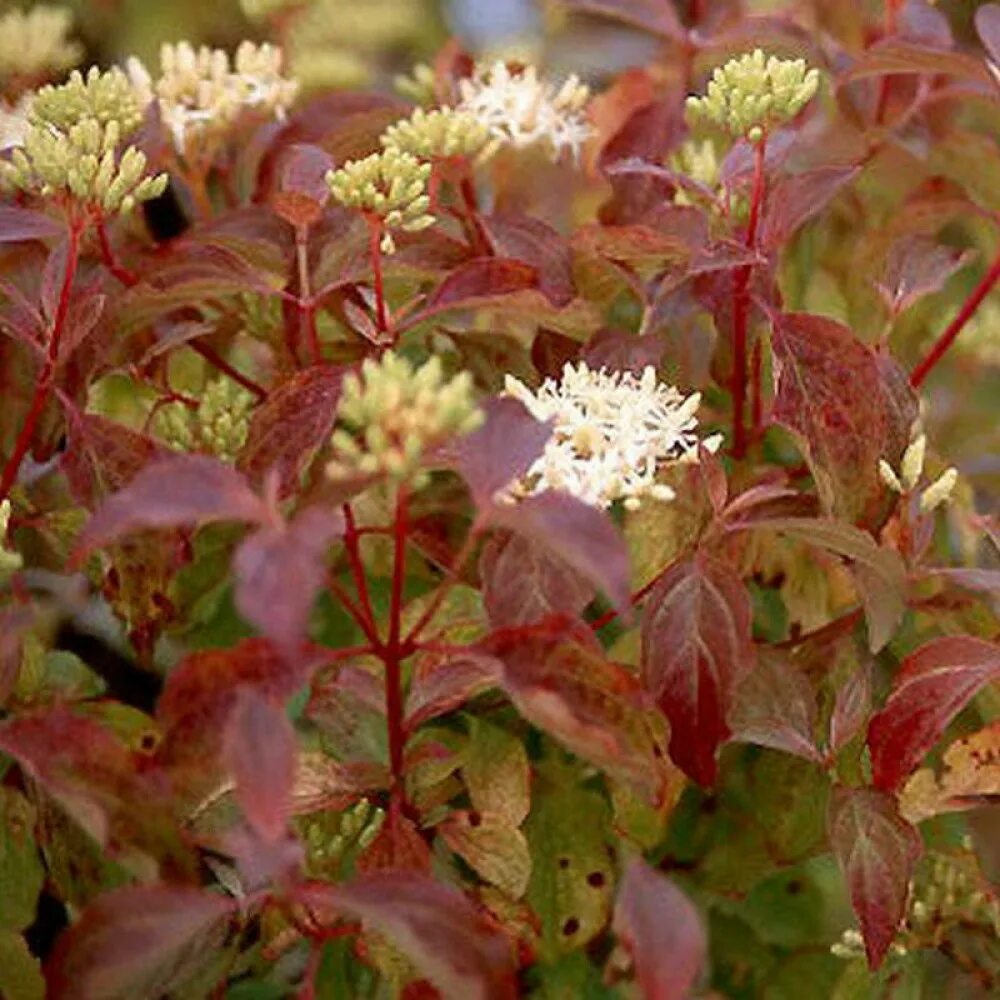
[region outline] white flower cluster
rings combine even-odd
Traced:
[[[244,111],[251,110],[282,118],[297,95],[298,83],[282,75],[283,54],[280,48],[266,44],[258,46],[245,40],[238,48],[232,61],[225,51],[204,46],[196,50],[189,42],[162,45],[160,57],[160,77],[154,81],[145,66],[133,57],[128,60],[127,69],[137,96],[144,105],[157,100],[162,122],[171,134],[177,152],[183,155],[192,143],[223,136]]]
[[[505,393],[521,401],[538,421],[554,421],[554,431],[544,451],[521,480],[506,489],[503,499],[514,500],[550,489],[565,491],[591,505],[604,508],[621,499],[627,509],[636,509],[644,496],[666,501],[675,498],[672,488],[655,480],[659,469],[668,462],[697,462],[699,444],[714,453],[722,442],[718,434],[700,442],[696,432],[700,393],[684,397],[678,390],[658,381],[654,367],[646,367],[641,375],[593,369],[583,363],[565,364],[560,381],[550,378],[534,393],[515,377],[506,376]]]
[[[489,67],[478,67],[473,77],[459,82],[460,101],[457,110],[472,114],[481,124],[488,128],[496,143],[521,148],[540,144],[549,148],[553,159],[558,159],[564,150],[570,150],[575,160],[593,131],[584,114],[590,91],[575,75],[568,78],[558,89],[553,84],[539,79],[534,66],[512,71],[501,61]]]

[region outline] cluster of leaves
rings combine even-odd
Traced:
[[[171,191],[144,214],[81,230],[43,199],[21,194],[0,203],[0,453],[6,518],[0,585],[0,987],[3,997],[346,997],[791,996],[990,995],[1000,980],[996,795],[1000,795],[998,524],[975,509],[996,496],[996,357],[962,348],[1000,271],[973,258],[998,252],[1000,5],[951,17],[922,2],[889,2],[874,20],[863,5],[807,2],[759,15],[740,1],[564,0],[579,31],[641,33],[654,41],[652,64],[602,81],[588,111],[594,134],[579,164],[503,148],[484,165],[456,156],[432,163],[434,226],[395,235],[395,253],[382,254],[378,221],[330,199],[328,172],[377,151],[383,131],[412,112],[406,101],[374,92],[307,96],[282,122],[240,121],[220,159],[186,173],[148,119],[142,136],[152,167],[171,172]],[[656,367],[664,379],[703,393],[708,420],[729,433],[728,451],[668,471],[676,499],[605,511],[554,490],[509,503],[496,498],[540,456],[553,430],[500,391],[509,373],[533,385],[579,359],[614,372]],[[326,476],[342,382],[387,350],[471,375],[484,417],[476,430],[436,444],[415,482]],[[805,59],[825,80],[811,104],[752,138],[710,136],[720,162],[714,180],[680,173],[685,101],[726,57],[759,47]],[[937,449],[951,437],[963,478],[950,506],[932,508],[917,493],[944,467],[935,449],[890,490],[879,464],[898,470],[918,424],[918,389],[930,373],[922,426]],[[432,91],[444,100],[474,71],[472,58],[450,43],[433,64]]]

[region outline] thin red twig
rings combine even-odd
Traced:
[[[393,802],[401,801],[403,790],[405,734],[403,711],[401,626],[403,609],[402,594],[405,572],[405,554],[408,526],[408,499],[405,485],[400,484],[394,526],[394,553],[390,600],[389,623],[389,634],[384,653],[386,709]]]

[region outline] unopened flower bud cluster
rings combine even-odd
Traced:
[[[352,374],[345,379],[338,411],[338,426],[331,439],[335,457],[326,470],[332,478],[385,475],[397,481],[411,480],[416,489],[424,483],[425,475],[418,468],[427,451],[452,436],[469,433],[481,425],[484,416],[475,403],[471,375],[465,371],[450,379],[445,376],[439,357],[434,357],[416,369],[405,358],[389,351],[379,360],[365,359],[360,375]]]
[[[39,4],[28,10],[11,9],[0,18],[0,80],[17,79],[37,83],[43,79],[63,73],[78,63],[83,53],[82,46],[68,37],[72,21],[72,14],[64,8],[46,4]]]
[[[160,410],[157,415],[157,428],[162,438],[175,449],[188,452],[195,451],[207,452],[227,461],[234,461],[246,442],[255,399],[253,395],[231,380],[221,377],[207,385],[197,409],[193,409],[181,403],[173,403]]]
[[[155,81],[144,65],[135,58],[129,60],[127,66],[135,93],[144,105],[156,100],[162,122],[171,135],[176,151],[181,154],[205,152],[199,147],[223,140],[243,113],[250,110],[281,118],[297,96],[298,84],[282,74],[282,49],[266,44],[258,46],[249,42],[241,42],[232,61],[225,51],[204,46],[196,49],[188,42],[162,45],[160,56],[160,75]]]
[[[166,187],[167,176],[146,176],[146,156],[132,145],[119,154],[120,141],[137,126],[141,117],[123,75],[118,69],[103,73],[93,67],[85,77],[75,71],[65,85],[43,88],[33,97],[28,114],[28,126],[21,145],[15,146],[9,160],[0,162],[0,183],[37,195],[65,198],[107,215],[128,212],[138,203],[159,196]]]
[[[430,202],[428,187],[431,165],[393,147],[359,160],[349,161],[341,167],[328,173],[326,179],[333,196],[344,205],[378,217],[387,230],[396,229],[413,232],[422,230],[434,224],[435,218],[428,213]],[[392,252],[394,248],[391,233],[385,232],[382,249],[386,252]]]
[[[409,118],[396,123],[388,128],[379,140],[384,148],[397,150],[421,159],[473,156],[481,152],[490,140],[490,133],[486,126],[470,113],[450,108],[442,108],[428,111],[418,107]]]
[[[901,495],[910,495],[915,492],[923,473],[926,450],[926,435],[920,434],[910,444],[904,454],[898,474],[886,460],[880,459],[878,466],[880,478],[889,489]],[[929,513],[950,499],[958,478],[957,468],[950,467],[920,493],[919,506],[922,513]]]
[[[22,565],[22,560],[19,554],[6,548],[6,539],[11,511],[11,504],[9,499],[4,499],[0,504],[0,584],[4,583],[8,577],[19,570]]]
[[[547,150],[553,159],[557,159],[567,150],[577,159],[582,146],[593,133],[585,112],[590,90],[572,75],[559,87],[540,79],[534,66],[512,71],[503,61],[489,66],[478,66],[472,78],[460,81],[458,110],[470,114],[486,128],[498,144],[521,148],[539,146]]]
[[[688,98],[686,106],[689,120],[695,123],[706,121],[721,127],[735,137],[744,137],[753,142],[759,141],[768,129],[794,118],[816,93],[819,83],[819,70],[807,68],[804,59],[786,60],[766,55],[760,48],[716,67],[708,84],[705,96]]]
[[[646,367],[641,375],[592,369],[583,361],[577,365],[565,364],[560,380],[548,378],[535,393],[513,376],[507,375],[505,393],[521,401],[537,420],[554,422],[553,432],[543,453],[520,480],[508,487],[502,499],[512,501],[547,490],[565,491],[591,505],[604,508],[621,499],[627,509],[635,509],[646,496],[665,502],[674,499],[674,490],[657,480],[658,471],[671,462],[697,462],[699,445],[714,452],[722,442],[717,435],[700,442],[696,429],[700,394],[684,397],[678,390],[658,381],[654,367]]]

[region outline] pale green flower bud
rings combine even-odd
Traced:
[[[904,454],[901,466],[901,475],[902,481],[907,491],[912,490],[919,480],[923,470],[926,451],[926,436],[921,434],[909,445]]]
[[[474,115],[451,108],[444,108],[427,111],[419,107],[409,118],[396,123],[388,128],[379,140],[385,149],[394,148],[422,159],[474,156],[482,151],[491,139],[489,131]]]
[[[878,465],[878,470],[880,478],[887,487],[894,492],[901,494],[905,491],[895,472],[887,461],[880,459]]]
[[[179,402],[171,403],[157,411],[154,425],[158,436],[174,449],[179,451],[210,453],[226,461],[234,461],[246,441],[255,400],[253,395],[231,380],[221,377],[207,385],[196,409]]]
[[[425,453],[449,437],[469,433],[482,425],[483,413],[475,404],[471,376],[465,372],[447,380],[439,358],[433,357],[417,370],[404,358],[389,351],[379,360],[365,359],[360,376],[353,374],[345,378],[338,410],[338,425],[330,440],[334,458],[326,469],[331,478],[346,478],[359,475],[383,475],[398,481],[409,480],[417,489],[425,482],[426,474],[418,468]]]
[[[136,98],[128,77],[116,67],[104,72],[92,66],[85,76],[74,70],[66,82],[57,86],[45,86],[38,91],[33,100],[30,111],[30,119],[33,124],[43,124],[65,132],[81,122],[92,119],[99,126],[115,125],[118,130],[113,145],[136,130],[142,121],[143,110]]]
[[[951,466],[941,476],[924,491],[920,500],[920,508],[922,513],[929,513],[945,502],[950,499],[958,478],[958,470]]]
[[[694,124],[705,120],[723,128],[735,137],[745,137],[752,142],[758,142],[767,130],[793,118],[817,92],[820,73],[814,68],[808,70],[804,60],[783,60],[773,56],[766,57],[761,49],[730,60],[714,70],[703,97],[689,96],[686,105],[689,120]]]
[[[433,104],[435,99],[435,75],[432,67],[424,63],[419,63],[413,67],[409,76],[402,74],[396,76],[393,82],[396,90],[403,96],[422,106],[427,106]]]
[[[67,38],[72,21],[72,14],[67,9],[46,4],[39,4],[28,10],[12,10],[0,17],[0,80],[21,77],[37,83],[39,79],[62,73],[78,63],[83,53],[82,45]]]
[[[427,213],[430,201],[426,190],[432,164],[422,162],[412,155],[392,146],[379,153],[373,154],[361,160],[350,161],[340,168],[327,174],[326,181],[334,197],[344,205],[379,217],[387,228],[396,228],[412,232],[421,230],[434,224],[435,218]]]
[[[0,504],[0,583],[6,582],[7,578],[20,569],[22,565],[22,558],[19,553],[6,549],[6,536],[8,529],[11,512],[11,504],[9,499],[4,499]]]

